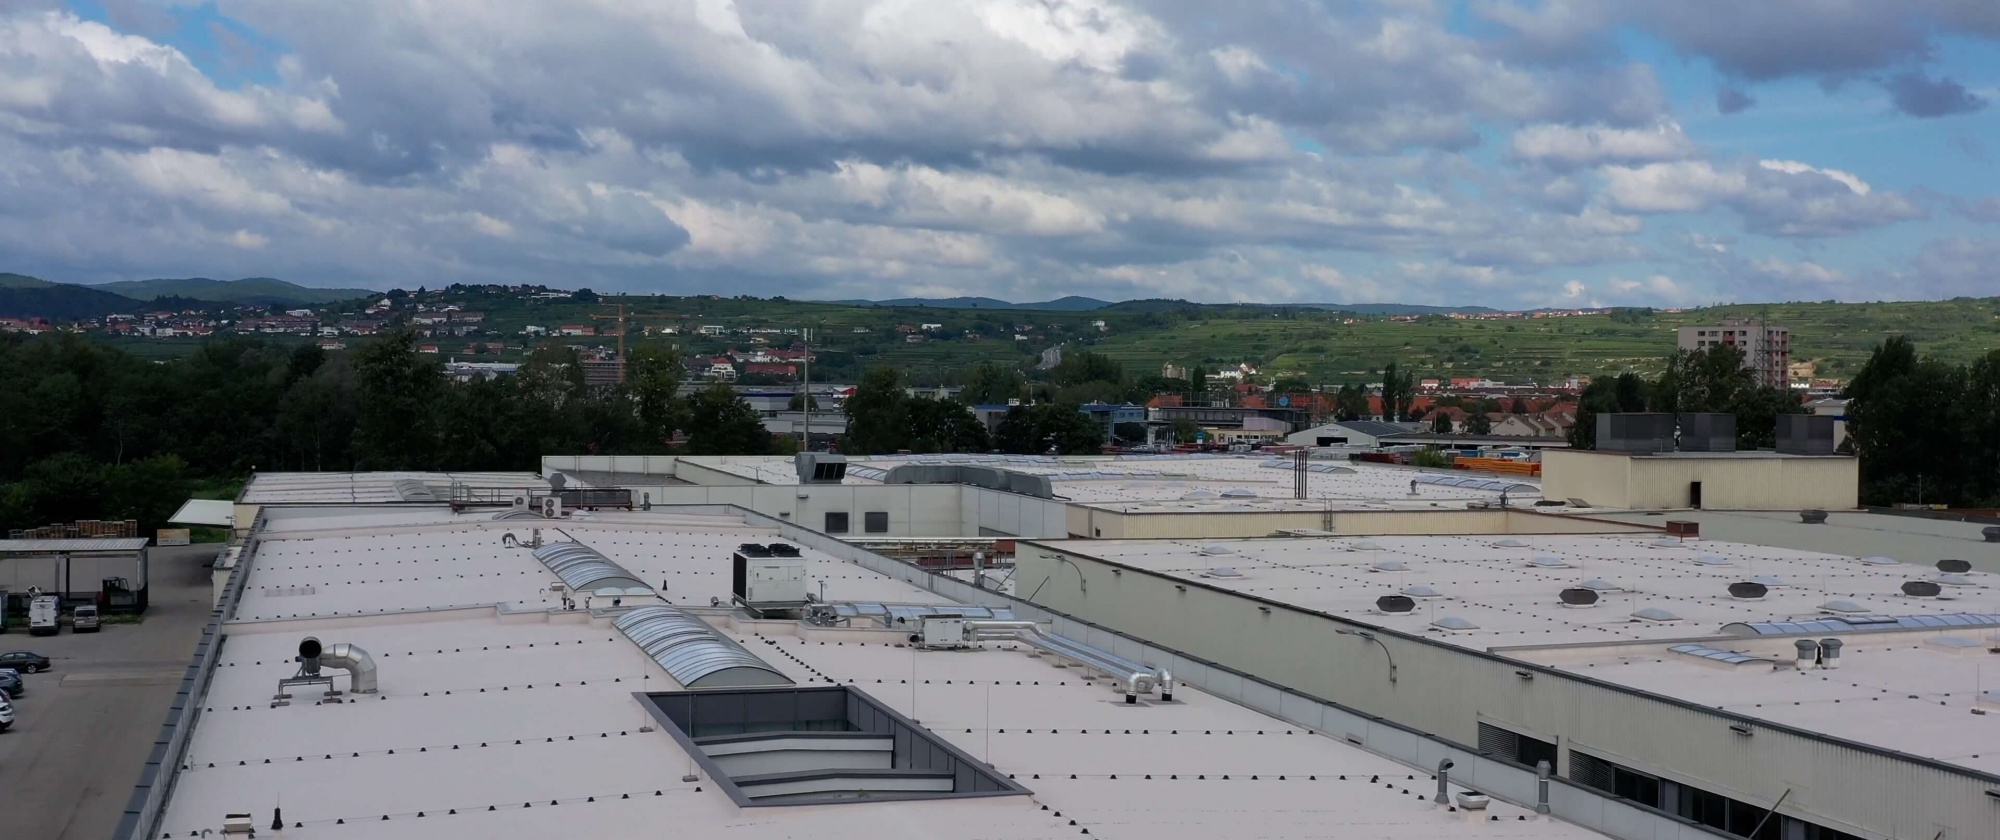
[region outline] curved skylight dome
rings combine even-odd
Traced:
[[[1384,550],[1382,546],[1375,542],[1367,540],[1362,540],[1349,544],[1348,549],[1354,551],[1377,551]]]
[[[1941,573],[1935,577],[1936,582],[1944,586],[1965,587],[1979,586],[1969,575],[1958,573]]]
[[[1467,619],[1456,616],[1445,616],[1430,623],[1432,627],[1450,632],[1468,632],[1478,630],[1479,626]]]
[[[1751,582],[1757,583],[1768,588],[1788,587],[1790,584],[1782,577],[1771,575],[1760,575],[1752,578]]]
[[[1669,538],[1658,538],[1647,543],[1648,547],[1659,549],[1673,549],[1682,548],[1683,544],[1681,540]]]
[[[1858,615],[1870,612],[1869,608],[1851,600],[1832,600],[1820,605],[1819,610],[1826,612],[1845,615]]]
[[[1257,498],[1257,494],[1251,490],[1243,488],[1233,488],[1224,491],[1220,494],[1221,498],[1234,499]]]
[[[1733,566],[1734,562],[1729,558],[1717,555],[1703,555],[1692,561],[1698,565],[1709,566]]]
[[[1869,565],[1884,566],[1897,565],[1901,562],[1889,557],[1879,556],[1859,557],[1861,563]]]
[[[1370,571],[1379,572],[1400,572],[1409,571],[1410,567],[1405,562],[1394,560],[1386,560],[1372,564],[1369,568]]]
[[[1217,567],[1206,570],[1200,574],[1204,577],[1213,578],[1243,578],[1244,576],[1239,570],[1233,567]]]
[[[1581,582],[1580,587],[1600,592],[1616,592],[1623,591],[1621,586],[1605,579],[1599,578],[1594,578]]]
[[[1572,564],[1562,557],[1551,555],[1534,556],[1530,561],[1530,565],[1543,568],[1571,568]]]
[[[1511,538],[1506,538],[1493,542],[1491,547],[1502,548],[1526,548],[1530,547],[1528,542],[1519,539]]]
[[[1196,489],[1183,494],[1180,498],[1185,501],[1210,500],[1218,498],[1218,496],[1214,491],[1202,489]]]
[[[1209,556],[1232,555],[1236,553],[1234,549],[1228,546],[1220,544],[1209,544],[1199,548],[1199,553],[1203,555]]]
[[[1658,607],[1648,607],[1632,612],[1631,618],[1651,622],[1669,622],[1680,621],[1681,617],[1671,611]]]
[[[1431,586],[1419,584],[1414,584],[1401,589],[1401,594],[1418,599],[1431,599],[1443,597],[1442,593]]]

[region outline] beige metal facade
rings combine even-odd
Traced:
[[[1486,722],[1559,744],[1563,757],[1557,773],[1568,774],[1570,750],[1598,755],[1655,775],[1869,838],[2000,837],[2000,807],[1986,791],[2000,788],[2000,780],[1919,761],[1827,737],[1799,732],[1514,660],[1424,639],[1420,627],[1401,630],[1371,626],[1031,543],[1022,543],[1017,554],[1016,588],[1040,605],[1207,660],[1459,743],[1478,743],[1478,723]],[[1366,629],[1374,639],[1338,633]]]
[[[1543,454],[1543,496],[1552,499],[1580,499],[1594,506],[1638,510],[1681,509],[1693,507],[1693,484],[1700,483],[1700,507],[1724,510],[1797,510],[1811,508],[1842,510],[1858,507],[1858,459],[1841,456],[1812,457],[1758,453],[1718,453],[1710,457],[1689,452],[1655,456],[1584,450],[1551,450]]]

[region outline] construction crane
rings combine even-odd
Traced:
[[[626,325],[627,307],[625,303],[621,302],[615,304],[617,311],[616,315],[605,313],[592,313],[592,320],[606,320],[615,319],[617,328],[617,382],[623,385],[627,368],[626,343],[627,326]]]

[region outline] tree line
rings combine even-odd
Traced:
[[[1900,335],[1881,342],[1845,389],[1848,439],[1852,452],[1860,457],[1863,504],[1917,503],[1990,508],[2000,507],[2000,350],[1994,350],[1966,365],[1920,355],[1915,345]]]
[[[237,483],[253,471],[442,470],[537,470],[542,455],[552,453],[653,454],[767,454],[783,452],[792,442],[766,432],[760,414],[720,382],[684,398],[680,393],[682,362],[664,346],[644,344],[632,349],[623,384],[590,387],[576,351],[554,344],[535,350],[513,376],[452,382],[435,355],[417,353],[415,338],[406,332],[367,343],[351,354],[328,354],[315,345],[284,346],[252,337],[223,337],[205,343],[187,356],[157,363],[71,335],[0,335],[0,387],[9,409],[0,412],[0,530],[84,519],[136,519],[144,529],[158,528],[193,491]]]

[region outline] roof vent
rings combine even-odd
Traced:
[[[1595,607],[1599,600],[1599,593],[1593,589],[1581,587],[1563,589],[1558,595],[1564,607],[1576,608]]]
[[[1696,565],[1715,567],[1725,567],[1734,565],[1733,561],[1729,558],[1718,555],[1702,555],[1693,561]]]
[[[1826,522],[1827,518],[1827,512],[1822,509],[1805,509],[1800,512],[1801,521],[1806,524],[1822,524]]]
[[[1394,560],[1386,560],[1374,563],[1369,567],[1369,571],[1376,572],[1402,572],[1409,571],[1410,567],[1405,562]]]
[[[1594,578],[1581,582],[1580,587],[1600,593],[1617,592],[1623,591],[1622,587],[1608,580],[1600,578]]]
[[[1942,573],[1936,576],[1935,581],[1943,586],[1964,587],[1973,587],[1978,585],[1972,578],[1965,574],[1953,573]]]
[[[1791,586],[1783,577],[1771,575],[1759,575],[1751,579],[1752,582],[1762,585],[1768,588],[1779,588]]]
[[[1901,584],[1901,591],[1905,596],[1917,598],[1935,598],[1940,594],[1941,588],[1938,583],[1927,581],[1909,581]]]
[[[1478,625],[1464,618],[1456,616],[1446,616],[1431,622],[1431,627],[1448,632],[1469,632],[1479,630]]]
[[[1842,615],[1860,615],[1870,613],[1869,608],[1850,600],[1833,600],[1820,605],[1818,609],[1823,612]]]
[[[1543,568],[1571,568],[1572,564],[1563,558],[1552,555],[1543,555],[1532,558],[1528,563],[1533,566]]]
[[[1936,567],[1940,572],[1960,574],[1971,572],[1971,565],[1968,561],[1960,559],[1941,559],[1936,562]]]
[[[1257,494],[1253,491],[1245,488],[1233,488],[1224,491],[1220,494],[1220,498],[1231,499],[1257,498]]]
[[[1377,551],[1384,550],[1382,546],[1374,541],[1366,540],[1361,540],[1349,544],[1348,549],[1352,551]]]
[[[1530,547],[1528,543],[1522,540],[1513,538],[1505,538],[1492,543],[1492,547],[1499,548],[1526,548]]]
[[[1415,600],[1405,595],[1388,595],[1378,598],[1375,603],[1376,609],[1379,613],[1389,615],[1398,615],[1412,613],[1415,607]]]
[[[1767,587],[1762,584],[1746,581],[1733,583],[1728,586],[1728,591],[1731,597],[1737,600],[1762,600],[1768,593]]]
[[[1206,556],[1211,556],[1232,555],[1236,553],[1234,549],[1227,546],[1219,544],[1210,544],[1200,547],[1199,553]]]
[[[1633,619],[1649,622],[1661,623],[1681,621],[1681,617],[1672,612],[1660,607],[1646,607],[1630,614]]]
[[[1859,558],[1860,562],[1867,565],[1882,566],[1897,565],[1901,562],[1889,557],[1877,556],[1864,557]]]
[[[1221,578],[1240,579],[1245,576],[1237,569],[1233,567],[1215,567],[1202,572],[1201,576],[1209,578]]]
[[[1431,586],[1419,584],[1414,584],[1401,589],[1401,594],[1416,599],[1434,599],[1443,597],[1442,593]]]

